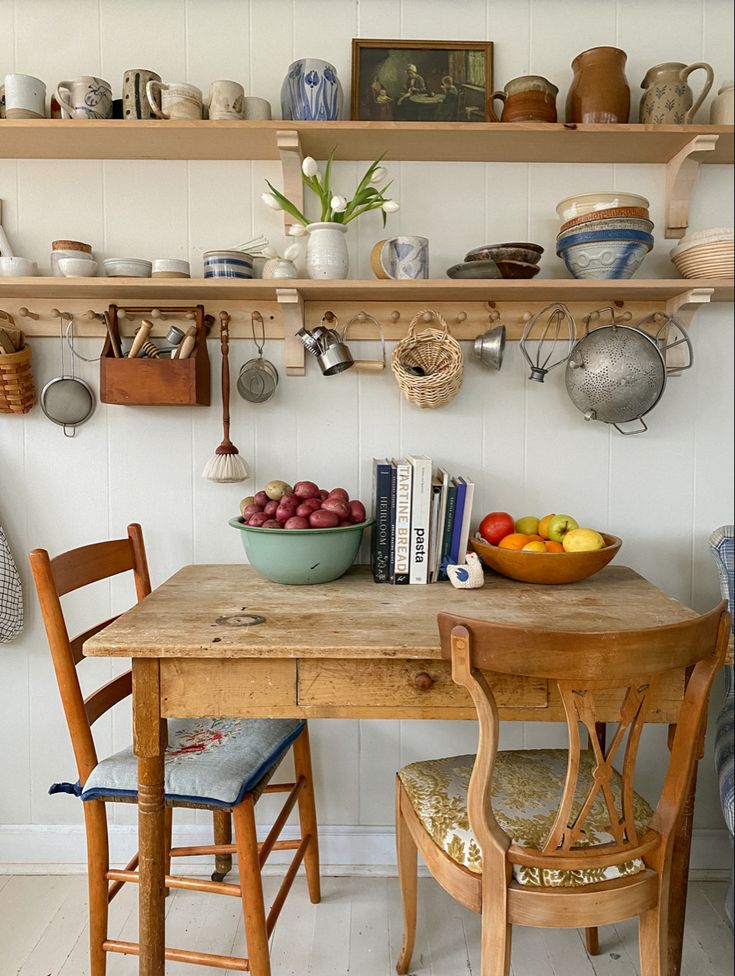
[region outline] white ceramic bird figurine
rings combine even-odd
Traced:
[[[447,575],[450,581],[455,588],[465,589],[471,589],[483,587],[485,581],[482,566],[478,555],[472,551],[466,555],[466,563],[463,565],[454,565],[450,564],[446,568]]]

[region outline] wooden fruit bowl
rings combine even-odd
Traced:
[[[474,537],[469,540],[471,546],[487,567],[504,576],[527,583],[558,584],[576,582],[591,576],[608,564],[616,555],[622,544],[622,540],[614,535],[601,533],[606,543],[604,548],[594,551],[556,553],[526,552],[501,548]]]

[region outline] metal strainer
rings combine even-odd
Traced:
[[[264,319],[258,311],[253,311],[251,318],[252,337],[258,352],[258,356],[246,362],[241,368],[238,376],[237,385],[238,393],[246,400],[253,403],[260,403],[269,400],[274,393],[278,384],[279,376],[276,368],[270,361],[263,359],[263,351],[266,339]],[[256,320],[259,324],[260,338],[256,335]]]
[[[641,320],[636,327],[614,324],[598,328],[588,333],[575,345],[566,367],[566,387],[572,401],[587,419],[613,424],[622,434],[640,433],[648,429],[642,418],[659,402],[666,385],[667,375],[677,374],[693,365],[693,352],[691,343],[683,327],[671,317],[656,313]],[[668,353],[672,348],[685,347],[685,361],[676,365],[668,364]],[[660,318],[663,322],[653,337],[642,331],[641,326]],[[620,425],[638,421],[640,426],[626,431]]]
[[[75,437],[76,427],[88,420],[95,408],[95,398],[91,387],[83,380],[76,376],[74,363],[76,355],[74,348],[73,321],[71,323],[71,336],[69,340],[69,347],[71,354],[71,375],[67,375],[65,371],[63,318],[60,318],[61,360],[61,375],[49,381],[42,390],[40,401],[41,408],[49,420],[63,427],[64,433],[67,437]]]

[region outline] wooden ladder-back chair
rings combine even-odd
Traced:
[[[405,928],[404,944],[396,971],[407,974],[414,945],[416,922],[416,855],[419,850],[434,877],[457,901],[482,914],[481,976],[509,976],[512,924],[557,928],[590,928],[639,915],[641,976],[666,976],[668,969],[667,918],[670,873],[675,832],[697,757],[711,684],[726,652],[731,621],[724,601],[708,614],[680,623],[651,629],[608,633],[535,631],[443,614],[438,617],[443,656],[451,660],[453,680],[467,689],[477,710],[479,729],[478,755],[412,764],[399,771],[397,783],[397,845]],[[556,683],[567,716],[569,750],[498,751],[499,718],[495,699],[482,671],[542,678]],[[660,675],[674,669],[690,669],[661,795],[654,810],[632,789],[637,751],[651,696]],[[602,748],[595,730],[602,708],[608,720],[613,707],[620,717],[607,751]],[[588,733],[590,748],[584,750],[580,727]],[[613,769],[613,761],[622,752],[622,772]]]
[[[310,898],[315,904],[320,898],[317,828],[307,726],[302,720],[169,720],[169,746],[166,759],[166,888],[182,888],[241,898],[248,952],[248,959],[180,949],[165,949],[166,959],[270,976],[268,940],[302,860],[305,864]],[[34,549],[29,556],[76,762],[78,784],[58,784],[52,790],[77,793],[83,799],[88,855],[90,976],[105,976],[107,953],[139,954],[139,944],[108,939],[108,905],[126,882],[139,882],[137,852],[123,870],[110,870],[106,802],[137,802],[136,760],[129,748],[99,763],[91,728],[95,721],[133,692],[131,671],[119,675],[84,699],[75,667],[83,660],[83,643],[113,621],[113,617],[70,640],[60,598],[90,584],[127,572],[133,572],[138,603],[145,599],[151,589],[141,527],[133,523],[126,538],[84,546],[51,558],[44,549]],[[171,848],[172,810],[178,806],[213,810],[215,844],[183,848]],[[197,750],[187,749],[193,735],[206,739],[208,723],[216,730],[210,741],[217,746],[216,759],[227,762],[229,796],[217,796],[217,763],[209,763],[206,797],[180,788],[194,774],[202,784],[202,767]],[[261,870],[272,850],[295,852],[269,913],[265,913]],[[287,799],[264,843],[257,843],[254,804],[264,792],[287,792]],[[214,855],[216,868],[211,881],[170,875],[172,857]],[[269,780],[292,745],[297,782],[273,784]],[[297,803],[301,824],[299,840],[278,840],[289,814]],[[238,859],[240,884],[222,883],[231,866],[233,853]],[[232,844],[232,821],[236,840]]]

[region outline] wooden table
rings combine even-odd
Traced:
[[[456,590],[449,585],[413,586],[376,586],[365,567],[356,567],[339,581],[312,587],[284,586],[265,581],[244,565],[188,566],[84,645],[85,656],[132,657],[134,748],[139,761],[140,976],[160,976],[164,973],[163,766],[166,718],[211,716],[466,719],[476,715],[463,689],[452,684],[448,663],[441,658],[435,615],[441,610],[526,627],[532,642],[534,629],[618,630],[666,624],[694,617],[695,613],[624,566],[609,567],[587,581],[564,586],[527,585],[491,575],[482,590]],[[489,676],[503,719],[515,721],[564,721],[557,690],[543,680]],[[670,922],[672,941],[668,976],[679,976],[694,795],[694,781],[675,845]],[[682,672],[672,672],[659,682],[648,721],[672,724],[677,717],[686,679]],[[619,701],[611,694],[608,721],[617,720]]]

